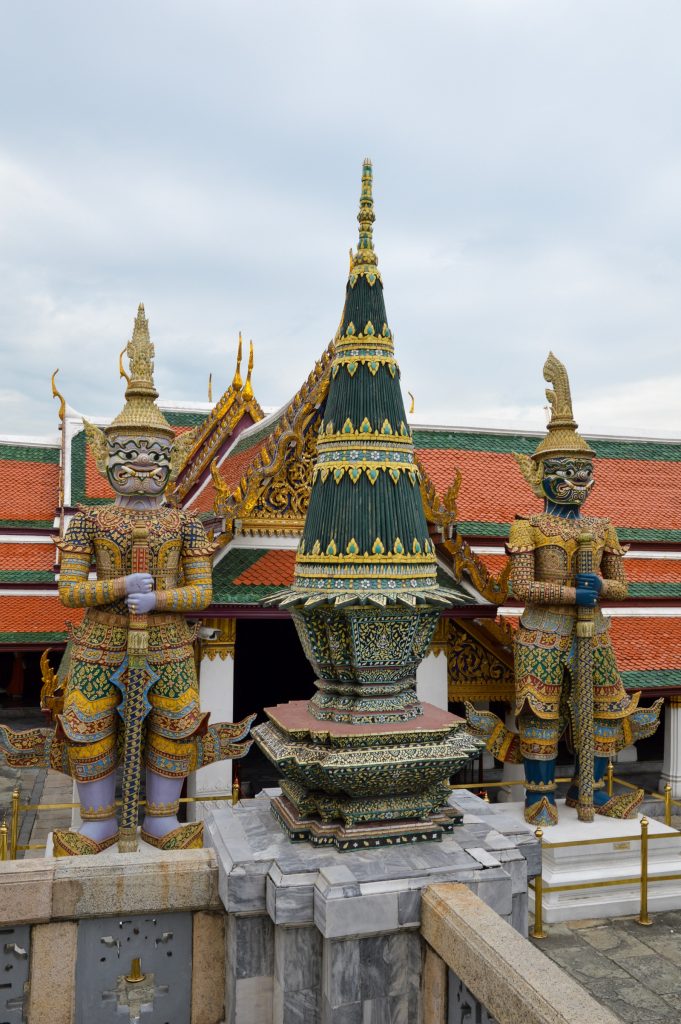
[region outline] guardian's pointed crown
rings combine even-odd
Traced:
[[[148,321],[145,315],[144,305],[140,303],[134,324],[132,337],[127,345],[126,351],[129,362],[130,372],[125,394],[126,401],[123,409],[105,430],[106,435],[148,434],[174,437],[174,431],[156,404],[158,396],[153,377],[154,365],[154,346],[150,338]]]

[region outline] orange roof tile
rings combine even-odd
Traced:
[[[15,460],[0,460],[0,520],[53,521],[58,500],[59,467],[56,463],[36,462],[26,462]]]
[[[640,672],[681,670],[681,615],[677,616],[617,616],[610,619],[610,634],[620,672]],[[519,616],[504,616],[503,620],[515,629],[519,624]]]
[[[491,574],[498,576],[506,566],[508,559],[507,555],[503,554],[482,554],[476,553],[476,556],[483,564]]]
[[[196,514],[213,511],[215,499],[215,489],[212,480],[210,478],[197,496],[190,499],[186,506],[189,511]]]
[[[625,573],[629,582],[670,583],[681,583],[681,559],[660,559],[627,557],[624,562]]]
[[[37,643],[44,639],[47,643],[55,639],[54,634],[66,634],[68,623],[79,624],[83,617],[84,610],[67,608],[61,603],[55,590],[54,595],[46,596],[39,595],[23,596],[0,596],[0,637],[3,643],[9,643],[13,638],[18,642],[30,642],[33,637]]]
[[[620,671],[681,670],[681,617],[661,617],[612,617],[611,622],[611,637]]]
[[[443,493],[452,483],[457,469],[463,474],[458,500],[459,519],[463,522],[479,522],[510,523],[517,514],[532,514],[541,510],[541,502],[532,494],[511,454],[499,452],[436,448],[417,449],[416,453],[439,493]],[[597,458],[595,465],[596,484],[586,506],[587,514],[610,517],[616,525],[633,528],[672,530],[681,530],[681,473],[670,471],[669,463],[642,460]]]
[[[292,583],[295,563],[296,551],[289,549],[270,549],[257,561],[233,580],[236,585],[290,586]]]
[[[0,570],[25,570],[52,571],[55,560],[55,548],[53,544],[32,544],[27,542],[19,544],[15,543],[0,543]]]
[[[98,471],[93,454],[89,445],[87,445],[85,456],[85,495],[86,499],[105,499],[114,500],[115,494],[109,483],[107,478]]]

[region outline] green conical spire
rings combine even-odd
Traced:
[[[330,385],[320,433],[309,508],[298,554],[293,589],[285,603],[334,600],[338,603],[368,599],[381,604],[398,599],[408,604],[429,600],[447,603],[437,589],[435,553],[424,515],[420,491],[420,479],[400,388],[400,375],[385,309],[382,284],[373,247],[372,165],[364,161],[359,214],[359,245],[352,257],[342,320],[336,338]]]

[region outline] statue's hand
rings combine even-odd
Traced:
[[[592,608],[596,606],[598,598],[598,595],[595,589],[587,589],[578,586],[576,590],[576,604],[583,607]]]
[[[156,593],[152,591],[151,593],[136,593],[130,595],[125,599],[129,609],[133,614],[145,614],[154,610],[156,606]]]
[[[145,572],[128,574],[125,578],[125,587],[127,595],[138,594],[147,594],[153,590],[154,582],[153,576]]]
[[[603,584],[602,578],[595,573],[576,573],[576,587],[582,589],[595,591],[598,596],[600,594]]]

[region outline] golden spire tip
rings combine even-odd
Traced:
[[[355,262],[376,264],[376,258],[373,249],[373,241],[372,226],[375,219],[372,190],[373,173],[371,161],[367,158],[363,162],[360,200],[358,216],[359,228],[359,234],[358,249],[355,258]]]
[[[242,335],[240,330],[238,345],[236,370],[232,382],[232,388],[236,390],[242,390],[243,382],[240,371],[242,356]]]
[[[252,340],[251,339],[250,344],[247,377],[241,394],[248,400],[253,399],[254,395],[251,380],[254,361],[254,349]]]

